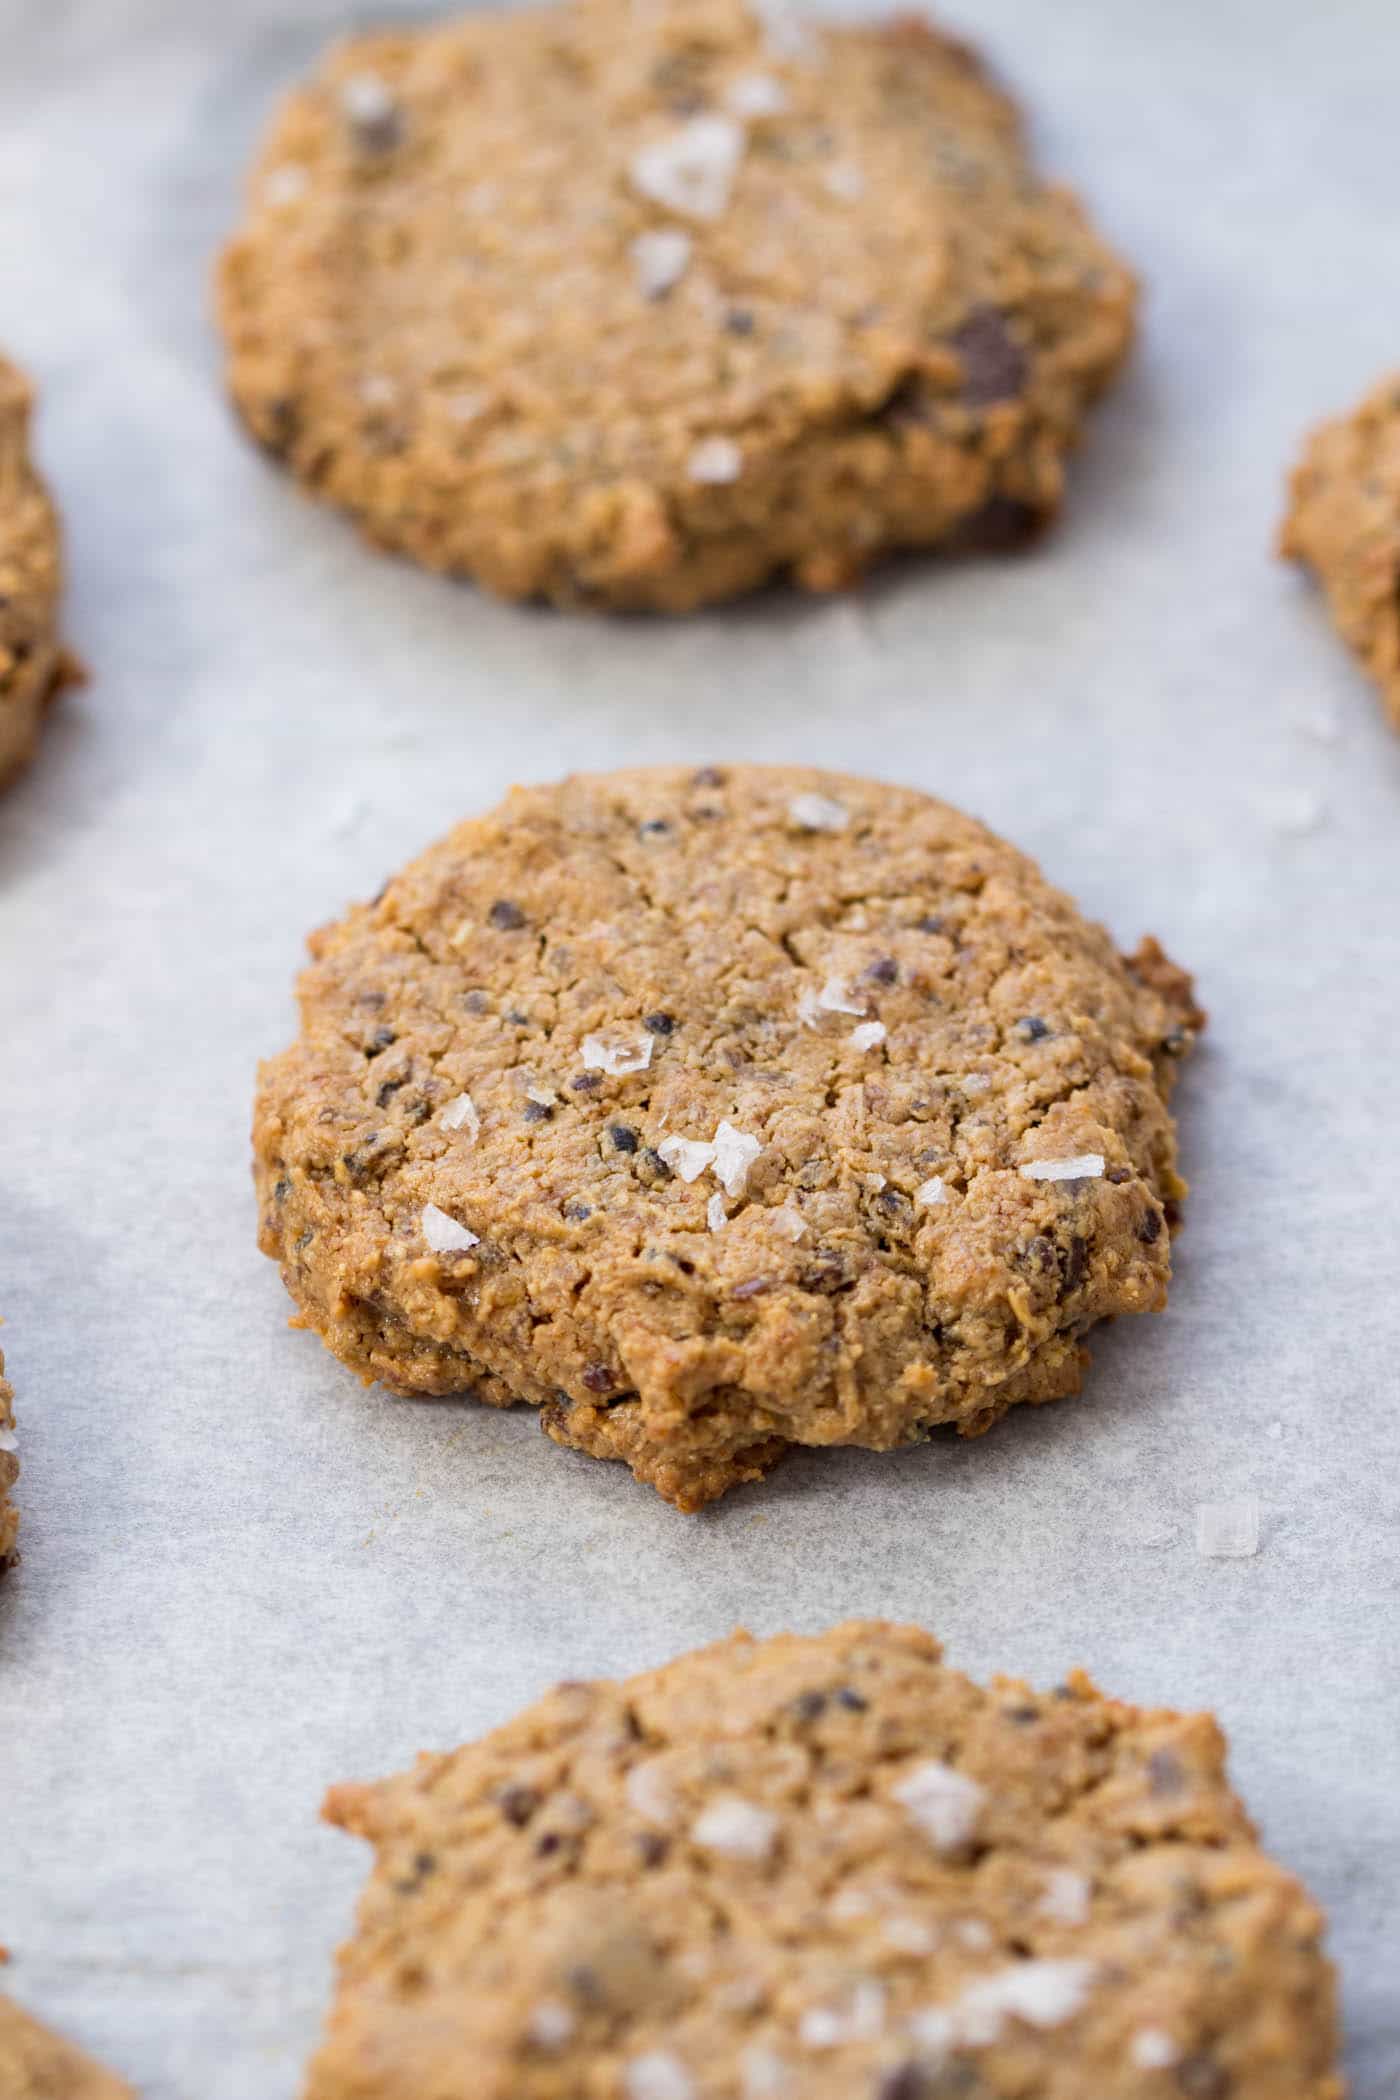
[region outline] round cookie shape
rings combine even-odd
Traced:
[[[19,1463],[15,1454],[16,1444],[13,1404],[13,1388],[4,1375],[4,1355],[0,1351],[0,1576],[18,1559],[19,1514],[8,1497],[19,1475]]]
[[[1129,961],[1018,853],[971,820],[925,795],[805,768],[710,767],[622,772],[513,792],[494,814],[462,825],[341,922],[318,933],[300,987],[301,1037],[261,1072],[253,1138],[262,1235],[305,1319],[344,1362],[399,1392],[533,1402],[557,1442],[624,1462],[680,1508],[694,1508],[766,1469],[788,1444],[897,1447],[946,1422],[977,1434],[1018,1400],[1047,1401],[1079,1389],[1086,1331],[1099,1319],[1164,1304],[1179,1180],[1166,1095],[1199,1020],[1187,981],[1149,941]]]
[[[0,356],[0,786],[19,770],[32,754],[45,708],[61,687],[75,676],[75,667],[60,647],[55,626],[61,585],[60,529],[51,500],[31,461],[28,444],[33,392],[17,368]]]
[[[1309,568],[1325,590],[1336,627],[1378,685],[1389,721],[1400,730],[1400,372],[1378,384],[1352,413],[1319,426],[1310,436],[1291,480],[1289,509],[1280,534],[1280,552]]]
[[[839,30],[803,27],[735,0],[585,0],[350,40],[281,109],[253,174],[245,224],[221,259],[219,305],[232,397],[253,435],[315,493],[355,515],[372,540],[513,598],[678,612],[734,596],[783,571],[815,590],[850,583],[884,549],[945,543],[1005,545],[1053,514],[1085,409],[1118,367],[1132,334],[1135,285],[1066,191],[1041,183],[1027,159],[1017,112],[967,47],[914,20]]]
[[[473,2100],[1147,2100],[1341,2100],[1331,1966],[1320,1949],[1324,1919],[1296,1882],[1262,1854],[1224,1772],[1225,1743],[1210,1716],[1139,1710],[1104,1697],[1078,1672],[1048,1697],[1004,1678],[983,1689],[943,1664],[938,1643],[914,1628],[854,1622],[818,1637],[734,1638],[625,1683],[566,1684],[484,1739],[382,1783],[333,1788],[327,1818],[371,1841],[377,1856],[305,2100],[451,2100],[470,2064]]]

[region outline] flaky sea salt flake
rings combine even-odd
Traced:
[[[1169,2069],[1178,2061],[1180,2054],[1179,2047],[1168,2032],[1161,2028],[1149,2027],[1138,2030],[1134,2035],[1130,2047],[1131,2059],[1136,2067],[1146,2070]]]
[[[769,74],[750,73],[738,77],[731,83],[726,93],[726,103],[734,115],[745,120],[759,120],[781,114],[788,107],[789,97],[782,83]]]
[[[624,2087],[629,2100],[694,2100],[695,2086],[680,2059],[670,2052],[658,2050],[633,2058],[624,2070]]]
[[[835,2048],[849,2043],[879,2039],[884,2029],[885,2000],[882,1985],[870,1979],[863,1979],[855,1985],[845,2006],[810,2007],[804,2012],[799,2023],[800,2038],[810,2048]]]
[[[420,1216],[420,1224],[423,1236],[431,1250],[438,1253],[465,1251],[479,1244],[479,1236],[450,1216],[435,1204],[430,1203],[424,1206]]]
[[[630,244],[629,252],[637,288],[642,297],[652,300],[661,298],[680,281],[689,266],[693,245],[690,235],[678,229],[651,229],[637,236]]]
[[[714,1163],[715,1146],[705,1141],[687,1139],[676,1134],[664,1139],[657,1147],[658,1155],[684,1183],[691,1184]]]
[[[727,1225],[728,1219],[723,1196],[717,1192],[709,1198],[706,1210],[707,1226],[712,1233],[720,1231]]]
[[[717,220],[727,206],[745,146],[744,128],[731,117],[715,114],[695,116],[668,137],[647,143],[635,152],[628,167],[631,181],[637,192],[665,208],[699,220]]]
[[[766,1859],[771,1852],[779,1829],[779,1817],[735,1795],[727,1795],[717,1799],[702,1812],[692,1827],[692,1841],[703,1849],[734,1858],[757,1862]]]
[[[744,1193],[750,1168],[760,1155],[763,1147],[756,1138],[739,1130],[725,1119],[716,1128],[713,1143],[713,1171],[729,1197],[739,1197]]]
[[[941,1176],[932,1176],[916,1189],[913,1200],[916,1211],[943,1204],[948,1200],[944,1181]]]
[[[817,1004],[822,1011],[862,1016],[868,1011],[868,1002],[853,995],[851,988],[844,979],[834,976],[826,980],[817,996]]]
[[[1059,2025],[1082,2009],[1096,1972],[1092,1963],[1078,1960],[1023,1960],[969,1987],[951,2009],[959,2039],[973,2046],[988,2046],[996,2040],[1007,2017],[1044,2030]]]
[[[18,1438],[15,1432],[7,1428],[0,1428],[0,1452],[12,1454],[18,1451]]]
[[[874,1049],[885,1041],[887,1032],[885,1024],[877,1020],[861,1024],[852,1031],[850,1039],[852,1046],[859,1051],[864,1052]]]
[[[677,1818],[677,1800],[659,1760],[653,1758],[634,1765],[628,1769],[624,1783],[624,1788],[629,1807],[647,1822],[662,1828],[669,1828]]]
[[[1106,1169],[1103,1155],[1086,1153],[1067,1157],[1035,1160],[1021,1165],[1019,1171],[1021,1177],[1033,1181],[1057,1182],[1101,1177]]]
[[[466,1129],[470,1141],[475,1141],[479,1135],[481,1126],[480,1115],[469,1093],[463,1092],[457,1096],[442,1109],[438,1119],[441,1126],[452,1131]]]
[[[1225,1501],[1197,1505],[1195,1515],[1197,1553],[1204,1557],[1221,1558],[1252,1557],[1258,1553],[1260,1542],[1260,1505],[1257,1497],[1249,1495]]]
[[[722,436],[713,436],[699,442],[691,451],[687,464],[688,479],[700,484],[720,486],[731,484],[738,480],[743,466],[742,452],[735,440]]]
[[[575,2014],[559,1999],[542,2000],[532,2009],[527,2025],[529,2039],[536,2047],[548,2052],[560,2051],[571,2038],[576,2028]]]
[[[893,1790],[893,1797],[907,1809],[912,1819],[940,1850],[952,1851],[968,1842],[975,1830],[985,1798],[984,1788],[967,1775],[934,1759],[917,1765]]]
[[[622,1041],[591,1033],[583,1037],[582,1058],[585,1069],[622,1076],[646,1069],[650,1064],[655,1038],[648,1032],[644,1031],[635,1037]]]
[[[850,820],[848,809],[834,799],[818,793],[804,792],[792,798],[787,806],[790,820],[803,829],[811,831],[840,832],[846,829]]]

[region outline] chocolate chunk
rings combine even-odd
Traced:
[[[521,929],[526,923],[526,916],[517,904],[507,899],[500,899],[492,904],[488,913],[488,922],[497,931],[513,931]]]
[[[507,1821],[518,1827],[522,1827],[529,1822],[541,1804],[541,1797],[535,1788],[523,1785],[509,1785],[500,1792],[497,1798],[501,1812]]]
[[[633,1128],[619,1123],[608,1125],[608,1135],[615,1150],[627,1154],[635,1153],[638,1148],[638,1134]]]
[[[1016,1022],[1012,1031],[1021,1041],[1029,1043],[1044,1039],[1051,1032],[1048,1025],[1039,1015],[1026,1015]]]
[[[593,1363],[586,1367],[581,1376],[581,1382],[589,1392],[600,1395],[611,1391],[616,1382],[608,1366],[601,1363]]]
[[[652,1034],[668,1037],[672,1034],[675,1024],[674,1017],[663,1011],[656,1011],[644,1017],[643,1026]]]
[[[981,407],[1020,396],[1029,374],[1029,358],[1010,332],[1004,315],[994,306],[981,306],[972,310],[950,339],[963,365],[962,399],[970,406]]]

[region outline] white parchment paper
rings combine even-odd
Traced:
[[[1051,1681],[1076,1662],[1124,1697],[1216,1709],[1265,1836],[1332,1910],[1357,2100],[1400,2089],[1400,1420],[1395,1077],[1400,1026],[1400,748],[1306,587],[1270,559],[1283,471],[1301,430],[1397,358],[1395,116],[1400,20],[1385,0],[1182,0],[1164,9],[1093,0],[985,0],[958,10],[1034,103],[1044,159],[1077,181],[1147,279],[1143,353],[1096,423],[1060,534],[1020,562],[906,566],[851,603],[765,602],[679,624],[590,621],[504,607],[373,554],[285,483],[232,428],[207,319],[207,262],[234,212],[241,167],[276,91],[347,16],[329,0],[8,0],[0,13],[0,338],[43,382],[42,454],[70,521],[70,634],[95,676],[58,711],[35,772],[0,804],[0,1304],[22,1431],[23,1562],[0,1598],[0,1937],[14,1952],[5,1985],[161,2100],[288,2100],[311,2045],[366,1858],[316,1820],[322,1790],[490,1727],[561,1674],[626,1673],[745,1623],[763,1631],[872,1612],[927,1622],[962,1665]],[[681,1518],[623,1472],[556,1451],[532,1416],[366,1393],[287,1317],[281,1283],[256,1252],[245,1135],[255,1059],[287,1038],[302,935],[508,782],[586,765],[808,758],[922,784],[978,813],[1032,851],[1128,944],[1150,928],[1198,972],[1213,1025],[1180,1097],[1191,1200],[1170,1313],[1104,1334],[1085,1398],[903,1456],[803,1455],[701,1518]],[[1192,1537],[1195,1504],[1248,1492],[1264,1506],[1256,1559],[1203,1561]]]

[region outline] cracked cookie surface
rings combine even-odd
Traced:
[[[136,2100],[130,2088],[71,2044],[50,2031],[8,1999],[0,1995],[0,2092],[6,2100]]]
[[[1400,731],[1400,376],[1397,372],[1376,387],[1352,413],[1321,425],[1309,438],[1290,484],[1290,506],[1280,534],[1280,552],[1308,567],[1324,588],[1336,627],[1377,684],[1391,725]]]
[[[744,591],[781,571],[818,590],[850,583],[882,550],[942,543],[1007,544],[1053,514],[1085,411],[1119,366],[1132,334],[1135,285],[1067,191],[1039,181],[1028,159],[1017,111],[967,47],[914,19],[842,30],[764,23],[738,0],[584,0],[572,7],[516,10],[342,43],[278,115],[252,178],[246,221],[221,260],[219,304],[232,397],[253,435],[313,491],[356,516],[371,539],[513,598],[682,611]]]
[[[456,2100],[466,2065],[477,2100],[1176,2100],[1340,2100],[1332,1970],[1320,1948],[1324,1919],[1294,1879],[1264,1856],[1224,1773],[1224,1740],[1210,1716],[1139,1710],[1104,1697],[1079,1673],[1047,1696],[1005,1678],[982,1688],[943,1664],[937,1642],[914,1628],[854,1622],[816,1638],[739,1636],[625,1683],[565,1684],[493,1734],[382,1783],[333,1788],[328,1819],[370,1840],[377,1855],[305,2100]]]
[[[19,370],[0,356],[0,786],[31,757],[46,706],[60,688],[75,675],[75,666],[62,650],[55,630],[61,585],[61,549],[57,517],[47,491],[29,456],[32,391]]]
[[[977,1434],[1017,1400],[1044,1401],[1078,1390],[1092,1324],[1165,1303],[1178,1180],[1167,1094],[1199,1020],[1186,978],[1148,941],[1128,960],[1021,856],[975,822],[925,795],[805,768],[707,767],[602,774],[512,793],[493,815],[465,823],[342,921],[318,933],[300,987],[301,1037],[261,1072],[253,1132],[261,1237],[307,1322],[344,1362],[399,1392],[533,1402],[557,1442],[624,1462],[678,1506],[692,1509],[765,1470],[789,1444],[897,1447],[946,1422]]]

